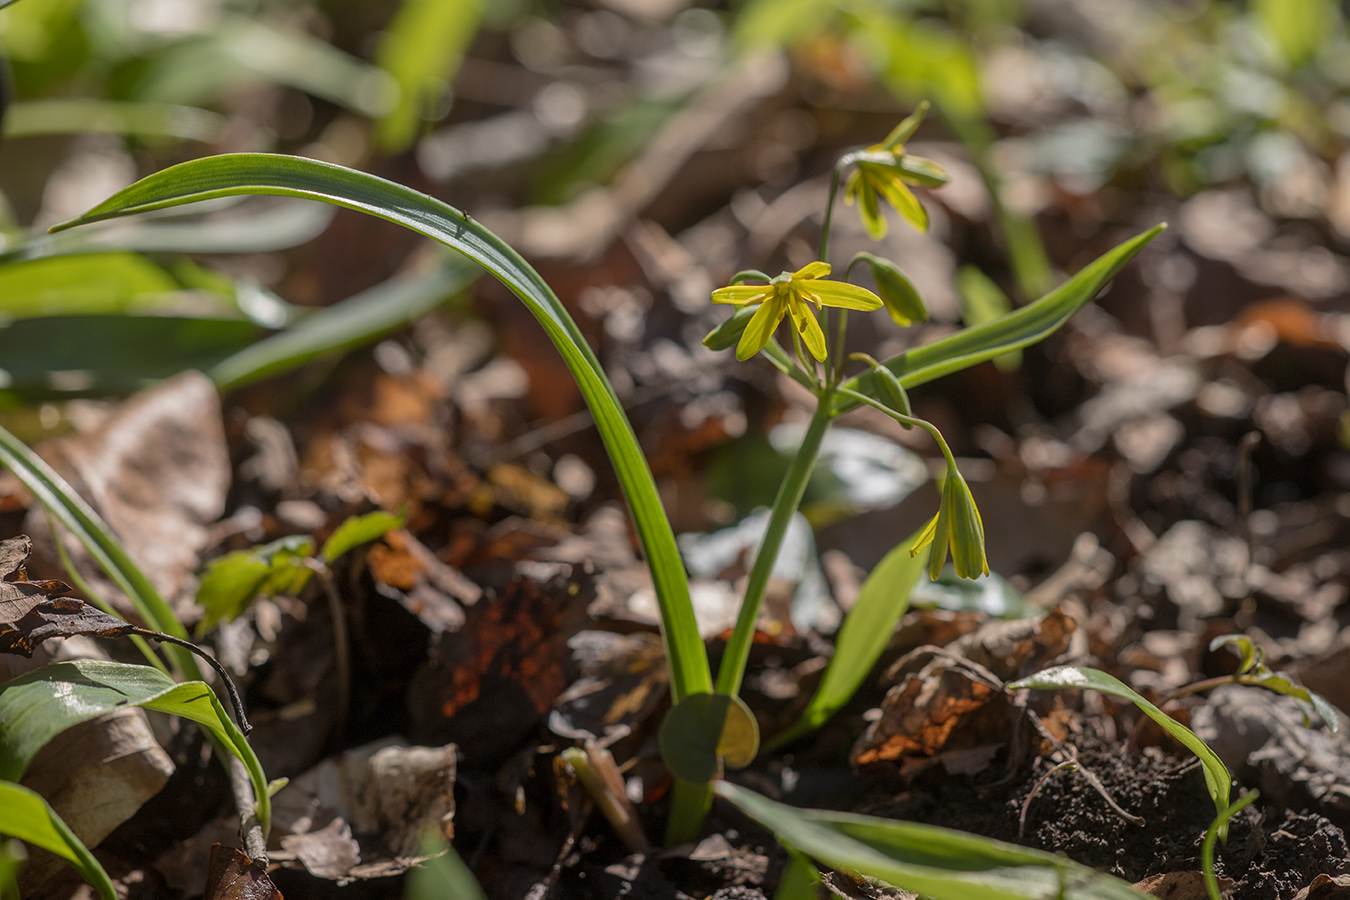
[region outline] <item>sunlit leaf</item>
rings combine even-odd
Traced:
[[[92,854],[52,809],[42,797],[25,787],[0,780],[0,834],[8,835],[48,851],[65,860],[79,870],[83,878],[96,889],[103,900],[116,900],[118,895],[108,875]]]
[[[358,210],[401,224],[464,253],[492,272],[526,304],[559,350],[588,403],[628,501],[653,577],[662,617],[674,699],[709,690],[712,679],[689,599],[687,580],[673,536],[643,452],[601,366],[567,310],[537,272],[494,234],[456,209],[413,190],[364,173],[313,160],[269,154],[232,154],[183,163],[143,179],[60,228],[222,196],[270,194],[311,198]]]
[[[1007,685],[1008,690],[1029,689],[1091,689],[1129,700],[1200,759],[1207,789],[1218,811],[1222,811],[1228,806],[1231,787],[1231,776],[1220,758],[1193,732],[1119,680],[1104,672],[1086,667],[1062,666],[1049,669]]]
[[[298,595],[313,573],[300,562],[313,555],[315,542],[306,535],[284,537],[266,545],[227,554],[213,561],[201,578],[196,599],[206,614],[198,628],[199,633],[206,633],[221,621],[233,621],[256,599],[284,594]]]
[[[485,0],[403,0],[376,53],[376,63],[391,75],[399,88],[398,101],[377,123],[376,138],[383,151],[395,153],[406,150],[416,138],[422,116],[454,80],[465,51],[478,29]]]
[[[721,693],[700,693],[687,696],[670,710],[662,724],[659,735],[663,761],[677,778],[694,783],[707,782],[721,775],[724,766],[735,769],[746,767],[753,761],[759,746],[758,726],[753,714],[739,697]]]
[[[123,707],[135,706],[179,716],[197,722],[243,762],[249,773],[258,802],[257,816],[266,832],[271,818],[266,778],[253,751],[208,684],[198,681],[178,683],[154,668],[100,660],[77,660],[47,665],[0,684],[0,720],[6,727],[0,731],[0,780],[18,781],[34,755],[58,734],[75,725]]]
[[[391,530],[403,527],[406,523],[406,515],[402,513],[396,515],[382,511],[377,511],[365,515],[349,517],[339,525],[325,542],[320,554],[325,563],[330,563],[356,547],[376,540]]]
[[[1166,226],[1159,225],[1119,245],[1086,267],[1062,285],[1036,301],[990,323],[959,331],[901,354],[883,363],[898,377],[904,388],[911,388],[1040,341],[1062,326],[1070,317],[1095,296],[1116,273]],[[843,387],[880,399],[881,391],[872,373],[866,373],[844,382]],[[857,401],[842,397],[835,400],[832,410],[837,414],[855,408]]]
[[[714,785],[717,793],[774,833],[782,843],[825,864],[845,872],[875,878],[932,900],[1142,900],[1146,896],[1122,881],[1074,863],[1065,857],[931,826],[844,813],[792,808],[723,781]]]

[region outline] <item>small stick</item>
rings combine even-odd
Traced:
[[[225,686],[241,732],[246,736],[251,732],[252,728],[245,715],[243,703],[232,679],[224,667],[200,647],[188,641],[170,635],[136,626],[130,626],[130,633],[153,639],[162,642],[168,642],[183,647],[201,658],[220,676]]]

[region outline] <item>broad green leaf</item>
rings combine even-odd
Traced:
[[[0,327],[0,368],[5,374],[6,390],[28,397],[65,399],[86,395],[128,395],[182,371],[209,369],[254,343],[263,329],[247,318],[151,315],[84,315],[21,319]]]
[[[1200,759],[1207,788],[1217,810],[1221,812],[1228,806],[1232,779],[1224,764],[1214,752],[1192,731],[1169,716],[1156,706],[1113,676],[1099,670],[1083,667],[1061,666],[1049,669],[1007,685],[1008,690],[1029,689],[1092,689],[1131,701],[1160,726],[1190,750]]]
[[[734,769],[742,768],[753,762],[759,748],[758,724],[753,714],[738,696],[721,693],[701,693],[687,696],[668,711],[659,733],[662,757],[670,771],[679,779],[693,783],[704,783],[721,776],[724,766]]]
[[[224,359],[207,372],[221,390],[239,387],[292,369],[323,356],[360,346],[404,326],[463,292],[479,274],[478,267],[462,260],[445,263],[430,274],[417,277],[392,279],[303,318],[293,326],[247,347]]]
[[[453,848],[439,835],[430,831],[421,839],[421,854],[430,858],[413,868],[408,874],[404,894],[404,900],[486,900],[484,893],[470,870]]]
[[[312,573],[301,561],[314,555],[314,541],[306,535],[284,537],[266,545],[246,550],[232,552],[213,561],[201,578],[196,599],[206,614],[198,628],[198,634],[204,634],[221,621],[233,621],[257,598],[284,594],[297,595],[304,587]]]
[[[311,198],[367,213],[402,225],[445,244],[482,264],[525,303],[563,356],[591,410],[629,504],[652,573],[662,618],[674,700],[711,689],[711,676],[689,599],[687,579],[644,454],[601,366],[568,312],[539,274],[498,237],[460,211],[416,191],[364,173],[312,160],[268,154],[232,154],[183,163],[145,178],[57,229],[216,197],[249,194],[268,194]]]
[[[325,563],[330,563],[356,547],[376,540],[391,530],[403,527],[406,523],[406,513],[392,514],[381,510],[364,515],[350,517],[340,524],[324,543],[320,555]]]
[[[50,852],[65,860],[75,867],[86,881],[96,889],[103,900],[116,900],[118,895],[107,873],[91,853],[39,794],[17,784],[0,780],[0,834],[8,835]],[[6,879],[0,878],[1,887]]]
[[[910,594],[927,566],[929,548],[924,548],[915,556],[910,552],[922,532],[921,528],[888,553],[875,567],[865,581],[837,636],[835,650],[815,694],[796,723],[770,743],[770,748],[780,746],[820,726],[850,700],[881,655],[908,606]]]
[[[203,109],[169,104],[80,99],[38,100],[16,103],[6,111],[3,132],[8,139],[36,135],[103,133],[149,137],[163,137],[210,142],[218,138],[225,122],[224,116]]]
[[[1068,858],[937,827],[851,814],[794,808],[725,782],[717,782],[714,791],[774,833],[783,844],[836,869],[881,880],[931,900],[1140,900],[1146,896],[1122,881],[1071,862]]]
[[[1034,302],[990,323],[962,330],[901,354],[884,362],[905,387],[909,389],[1042,340],[1063,325],[1070,317],[1095,296],[1116,273],[1166,226],[1159,225],[1119,245],[1086,267],[1062,285]],[[844,382],[842,386],[881,400],[882,395],[873,374],[866,373]],[[857,401],[842,397],[835,400],[831,411],[836,415],[856,407]]]
[[[420,121],[427,108],[435,104],[453,81],[469,43],[477,32],[485,5],[484,0],[403,0],[377,51],[375,62],[392,76],[399,89],[398,101],[376,124],[376,141],[385,152],[396,153],[406,150],[417,137]]]
[[[175,277],[143,256],[131,253],[105,252],[73,256],[35,259],[0,266],[0,312],[8,319],[47,316],[104,313],[171,313],[189,308],[200,315],[203,309],[203,301],[218,314],[230,311],[229,281],[210,281],[196,266],[187,265],[179,271],[190,283]]]
[[[250,775],[258,805],[257,814],[265,833],[270,824],[270,800],[267,795],[267,781],[255,754],[210,687],[201,681],[178,683],[152,667],[97,660],[77,660],[42,666],[0,685],[0,721],[6,724],[0,735],[0,780],[18,781],[34,755],[56,735],[73,726],[129,705],[176,715],[197,722],[244,763]]]

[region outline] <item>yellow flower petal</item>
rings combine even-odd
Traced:
[[[869,311],[882,307],[882,299],[868,289],[847,282],[831,281],[823,281],[813,285],[813,291],[818,308],[820,303],[829,306],[847,309]]]
[[[737,346],[737,359],[743,361],[753,357],[767,344],[786,311],[786,306],[779,298],[775,297],[761,305],[747,325]]]
[[[793,273],[792,278],[795,280],[811,280],[822,279],[829,275],[832,267],[827,263],[819,261],[814,261]]]
[[[711,295],[711,301],[715,303],[727,303],[742,306],[760,302],[768,298],[774,292],[771,285],[733,285],[714,290]]]
[[[817,360],[825,360],[827,353],[824,333],[810,308],[799,296],[795,296],[789,300],[789,310],[792,316],[794,326],[801,335],[808,349]]]
[[[919,231],[923,232],[928,230],[928,217],[927,212],[907,186],[896,175],[880,181],[878,187],[890,204]]]

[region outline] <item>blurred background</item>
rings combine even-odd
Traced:
[[[679,531],[714,532],[769,501],[805,402],[767,366],[708,352],[698,340],[725,315],[706,300],[738,268],[794,269],[812,256],[833,161],[843,151],[877,142],[922,99],[934,106],[910,148],[943,164],[951,184],[921,194],[933,227],[920,235],[895,217],[879,252],[898,261],[922,291],[934,320],[904,332],[883,317],[855,321],[851,341],[879,358],[1030,301],[1126,237],[1164,220],[1172,227],[1055,341],[918,390],[913,400],[965,457],[991,533],[990,563],[1024,588],[1060,564],[1083,530],[1136,548],[1184,517],[1233,527],[1242,501],[1264,509],[1350,490],[1344,411],[1350,211],[1350,52],[1340,5],[1329,0],[780,0],[704,5],[683,0],[311,2],[300,0],[21,0],[0,10],[6,98],[0,147],[0,421],[29,440],[95,424],[113,399],[186,368],[207,371],[241,411],[287,422],[301,449],[356,383],[374,392],[363,409],[374,418],[433,417],[468,470],[499,474],[491,503],[532,517],[581,516],[616,494],[577,393],[551,346],[502,288],[470,279],[437,249],[390,225],[303,202],[256,198],[46,236],[45,230],[145,175],[189,158],[241,150],[299,154],[359,168],[442,198],[489,225],[539,267],[583,323],[640,431]],[[835,436],[804,510],[821,544],[867,567],[935,506],[924,439],[860,411]],[[302,328],[320,309],[385,309],[374,324],[348,325],[343,347],[367,345],[354,361],[320,353],[260,371],[239,355],[268,335]],[[415,525],[432,527],[431,490],[401,468],[398,478],[364,483],[385,507],[412,502]],[[850,210],[836,214],[835,264],[872,244]],[[1261,431],[1252,497],[1240,500],[1238,437]]]

